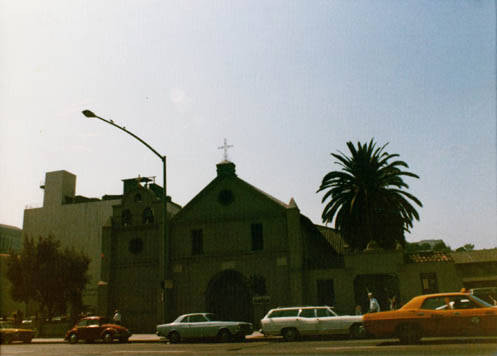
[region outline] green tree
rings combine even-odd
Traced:
[[[29,237],[25,237],[23,248],[19,254],[11,253],[8,262],[6,275],[12,286],[10,291],[12,298],[16,301],[27,303],[33,301],[38,303],[41,314],[49,318],[66,312],[69,305],[72,313],[80,313],[82,302],[82,293],[88,281],[88,269],[90,261],[86,255],[69,248],[61,249],[61,243],[50,236],[48,238],[40,237],[37,242]]]
[[[350,152],[350,157],[341,152],[330,154],[336,159],[335,163],[341,166],[341,170],[331,171],[324,176],[317,192],[325,191],[322,202],[327,202],[323,210],[322,217],[324,223],[334,223],[344,239],[352,249],[363,250],[370,241],[375,241],[381,248],[394,248],[398,243],[405,245],[404,232],[408,232],[414,219],[419,220],[419,216],[411,201],[421,207],[422,203],[414,196],[402,189],[407,189],[408,185],[404,182],[403,177],[419,178],[416,174],[401,170],[409,166],[404,162],[397,159],[398,154],[389,154],[384,150],[387,144],[378,148],[373,139],[368,143],[362,144],[358,142],[356,148],[352,142],[346,142]]]
[[[446,245],[442,240],[441,242],[439,242],[433,246],[433,251],[446,252],[450,252],[452,251],[450,247],[451,246]]]
[[[473,251],[475,246],[473,245],[475,244],[468,244],[470,243],[466,244],[456,249],[457,252],[466,251]]]

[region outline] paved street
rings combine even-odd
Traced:
[[[98,343],[92,344],[80,343],[76,345],[65,344],[61,339],[35,339],[32,344],[23,344],[1,345],[0,352],[2,356],[28,356],[42,355],[59,356],[72,355],[79,356],[120,355],[137,355],[141,356],[174,355],[196,356],[203,355],[367,355],[445,355],[449,356],[484,355],[497,355],[497,338],[431,338],[423,339],[419,345],[400,345],[397,340],[376,340],[372,339],[362,340],[308,340],[297,342],[285,342],[279,338],[268,339],[255,337],[242,343],[188,343],[175,345],[162,342],[154,335],[134,335],[129,344],[104,344]]]

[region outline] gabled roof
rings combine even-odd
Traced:
[[[237,176],[234,172],[234,163],[227,161],[225,161],[218,164],[218,175],[208,184],[183,207],[183,208],[174,216],[178,218],[182,216],[184,212],[189,210],[192,205],[193,205],[210,191],[221,182],[227,179],[231,180],[242,186],[243,186],[254,192],[256,194],[262,196],[273,203],[276,206],[282,209],[286,209],[297,208],[295,201],[291,204],[287,204],[269,194],[247,182]],[[222,168],[220,169],[223,165],[228,165],[232,166],[233,172],[226,172],[226,170]]]
[[[315,225],[321,234],[337,253],[343,255],[346,249],[347,245],[337,230],[326,226],[319,225]]]

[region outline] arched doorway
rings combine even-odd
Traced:
[[[253,311],[250,292],[247,281],[241,273],[233,270],[226,270],[213,277],[209,283],[206,294],[206,304],[208,311],[216,314],[221,320],[252,321],[253,315]]]
[[[390,310],[390,300],[394,295],[398,302],[400,296],[399,289],[399,281],[397,276],[393,274],[364,274],[362,275],[357,275],[354,281],[354,289],[356,305],[360,305],[363,313],[367,312],[369,307],[368,292],[372,293],[378,301],[380,305],[381,311]],[[396,306],[398,309],[399,305]]]

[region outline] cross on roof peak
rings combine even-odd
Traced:
[[[228,149],[233,147],[233,145],[229,145],[227,144],[227,140],[228,139],[224,138],[224,145],[217,148],[219,149],[223,149],[224,151],[224,161],[228,161]]]

